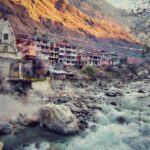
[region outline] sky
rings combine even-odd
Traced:
[[[132,3],[134,0],[107,0],[108,2],[117,7],[121,8],[125,8],[126,9],[130,8]]]

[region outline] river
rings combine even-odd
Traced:
[[[89,122],[89,124],[92,128],[87,129],[76,135],[67,137],[68,136],[63,136],[53,133],[47,131],[47,129],[40,127],[26,129],[26,133],[25,131],[24,134],[12,135],[4,138],[3,141],[6,141],[5,150],[50,150],[47,148],[51,147],[51,150],[150,150],[150,80],[143,80],[145,81],[133,82],[122,89],[117,89],[112,87],[108,90],[119,90],[123,93],[124,97],[106,97],[104,93],[97,89],[97,93],[89,93],[97,98],[102,107],[102,111],[96,111],[93,117],[93,121]],[[111,101],[116,102],[115,106],[110,104]],[[139,89],[143,89],[141,90],[145,92],[138,92]],[[116,119],[119,118],[119,120]]]

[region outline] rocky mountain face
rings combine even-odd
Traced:
[[[118,23],[114,19],[109,11],[107,13],[102,10],[106,10],[111,9],[106,5],[104,0],[100,1],[96,0],[94,2],[91,0],[84,1],[78,0],[31,0],[0,0],[0,13],[4,12],[8,14],[8,18],[10,21],[14,29],[16,34],[32,34],[36,28],[40,33],[48,33],[56,39],[66,39],[73,43],[77,43],[81,46],[88,47],[92,45],[93,47],[97,46],[98,48],[100,43],[107,43],[107,40],[111,42],[121,41],[130,42],[134,42],[134,38],[130,35],[128,31]],[[116,10],[110,4],[112,11]]]
[[[105,0],[74,0],[69,0],[71,4],[75,5],[78,8],[85,13],[93,17],[100,19],[108,18],[112,20],[112,19],[119,23],[128,27],[129,27],[134,24],[134,20],[135,22],[137,18],[134,16],[129,15],[129,14],[128,10],[120,9],[113,6]]]

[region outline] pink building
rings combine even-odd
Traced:
[[[101,60],[101,64],[102,66],[106,66],[113,65],[113,61],[111,60]]]
[[[36,52],[36,46],[34,41],[29,39],[20,38],[19,37],[16,41],[17,48],[21,56],[24,58],[32,59],[35,58],[37,53]]]
[[[133,64],[139,64],[140,63],[140,59],[136,58],[132,58],[130,57],[127,59],[128,63]]]

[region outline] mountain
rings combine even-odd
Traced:
[[[1,13],[5,11],[8,15],[8,19],[9,19],[12,25],[15,30],[16,35],[20,34],[32,34],[36,28],[39,32],[44,33],[48,33],[56,39],[66,39],[74,43],[78,43],[79,45],[88,47],[92,45],[99,47],[99,44],[102,40],[104,44],[107,40],[113,42],[119,41],[128,42],[135,42],[134,38],[129,34],[127,30],[114,20],[111,16],[107,16],[108,14],[104,15],[98,7],[101,17],[97,17],[93,13],[89,14],[86,10],[82,10],[75,2],[79,2],[78,4],[82,4],[78,0],[71,1],[63,0],[4,0],[0,0],[0,11]],[[87,10],[90,5],[85,7]],[[92,4],[96,7],[95,3]]]
[[[134,20],[135,22],[137,18],[135,16],[127,15],[129,14],[128,10],[120,9],[115,7],[109,3],[105,0],[69,0],[71,4],[75,5],[78,8],[85,13],[89,15],[98,19],[107,18],[115,20],[115,21],[121,23],[119,24],[125,25],[129,27],[134,24]]]

